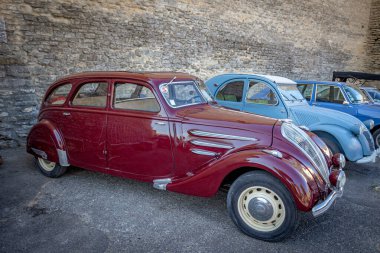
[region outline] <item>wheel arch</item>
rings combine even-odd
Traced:
[[[58,163],[62,166],[70,166],[68,159],[64,139],[61,132],[55,124],[49,120],[43,119],[33,126],[28,135],[26,148],[28,153],[32,154],[35,156],[40,157],[47,160]]]

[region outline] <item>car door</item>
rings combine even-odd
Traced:
[[[123,173],[129,177],[145,180],[150,180],[161,177],[164,178],[168,177],[172,174],[173,166],[173,160],[170,135],[168,118],[163,108],[157,99],[157,97],[149,84],[130,80],[114,80],[112,86],[112,98],[107,127],[108,132],[107,145],[108,167],[113,170]]]
[[[78,84],[76,89],[72,96],[68,106],[62,113],[63,120],[60,123],[60,127],[63,134],[67,149],[70,164],[80,167],[91,169],[103,169],[107,166],[105,152],[106,139],[107,105],[108,84],[107,80],[97,79],[95,80],[87,80]]]
[[[353,105],[347,101],[340,87],[338,86],[323,84],[317,84],[315,94],[316,92],[315,98],[315,102],[311,104],[322,107],[323,107],[340,111],[353,115],[355,115],[355,109]]]
[[[220,87],[217,91],[215,97],[216,102],[221,105],[230,108],[240,110],[242,110],[243,106],[243,97],[245,80],[243,79],[233,79],[220,86]]]
[[[245,90],[246,90],[245,94],[243,111],[245,111],[257,114],[275,118],[287,118],[288,116],[287,111],[284,105],[275,89],[269,84],[261,80],[250,79],[247,83]]]

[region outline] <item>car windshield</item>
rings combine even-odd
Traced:
[[[345,91],[351,103],[359,104],[362,103],[366,103],[370,102],[366,95],[357,87],[353,85],[344,85],[343,88]]]
[[[307,103],[304,101],[306,101],[305,99],[300,92],[296,84],[278,84],[278,88],[282,96],[287,103],[302,102]]]
[[[380,91],[376,89],[370,89],[368,90],[367,91],[367,92],[374,102],[380,102]]]
[[[213,100],[209,96],[206,90],[200,87],[202,82],[188,81],[179,81],[177,82],[173,82],[165,83],[160,85],[160,91],[169,105],[174,108],[179,107],[196,104],[207,103],[208,99]]]

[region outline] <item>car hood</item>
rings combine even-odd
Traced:
[[[360,120],[353,116],[336,110],[333,110],[320,107],[305,105],[295,106],[289,108],[290,113],[292,117],[291,118],[299,125],[303,125],[307,127],[311,130],[316,130],[318,127],[318,125],[335,125],[346,128],[348,130],[352,129],[355,125],[359,126],[362,124]]]
[[[361,104],[357,106],[358,114],[374,120],[375,121],[379,122],[380,120],[380,105],[378,104],[373,103],[369,104]]]
[[[228,128],[245,130],[249,130],[255,132],[259,132],[271,135],[273,127],[278,120],[271,118],[258,115],[225,108],[219,106],[213,105],[203,104],[201,105],[193,106],[182,109],[177,112],[177,116],[182,118],[184,122],[195,124],[208,125],[212,126]]]

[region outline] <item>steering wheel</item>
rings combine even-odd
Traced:
[[[198,99],[201,100],[199,95],[197,95],[187,100],[186,101],[187,105],[189,103],[193,103],[193,99],[194,100]]]

